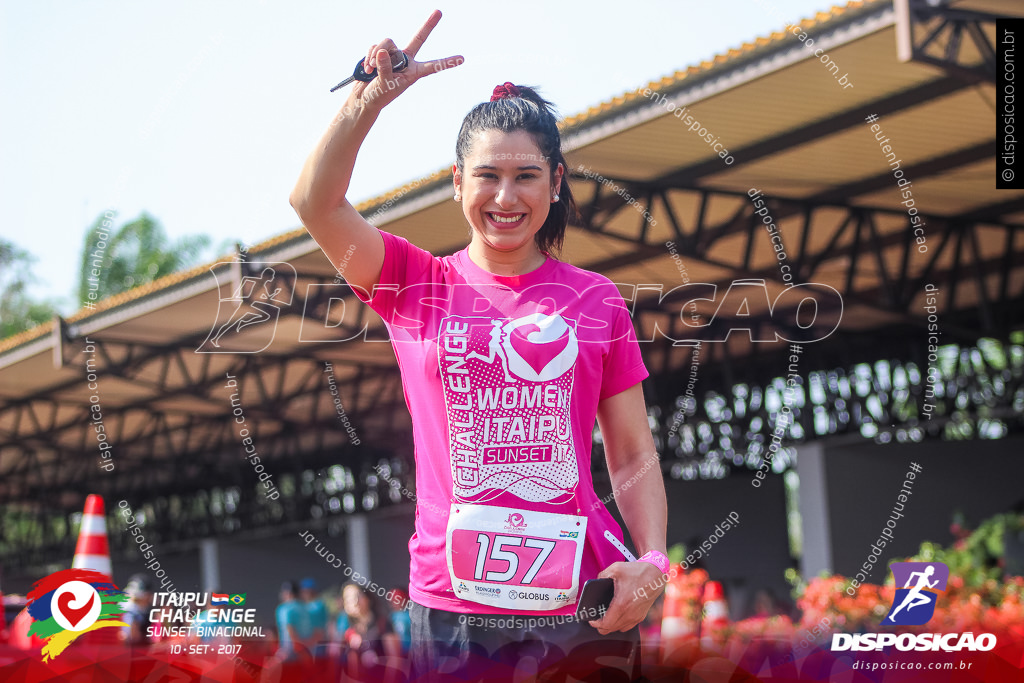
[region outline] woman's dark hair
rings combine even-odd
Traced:
[[[562,152],[556,111],[552,103],[542,98],[533,87],[515,86],[519,92],[518,96],[480,103],[465,116],[458,138],[456,148],[456,164],[460,172],[464,172],[464,159],[470,152],[474,135],[480,131],[497,130],[506,133],[522,130],[530,134],[542,155],[548,161],[553,175],[559,163],[563,165],[564,172],[558,191],[559,201],[551,204],[547,219],[535,237],[538,247],[545,252],[557,251],[561,248],[566,227],[570,219],[578,217],[578,210],[569,185],[569,167]]]
[[[358,590],[361,595],[367,599],[367,604],[369,612],[376,618],[381,614],[380,606],[377,601],[375,593],[368,591],[363,585],[353,580],[351,580],[344,583],[341,589],[342,596],[349,586],[353,586]]]

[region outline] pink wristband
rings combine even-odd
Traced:
[[[649,563],[658,568],[662,575],[669,574],[669,561],[666,555],[658,551],[652,551],[654,550],[648,552],[637,560],[640,561],[644,561]]]

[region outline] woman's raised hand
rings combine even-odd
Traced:
[[[464,61],[462,56],[454,56],[443,59],[424,61],[415,61],[416,55],[442,16],[440,10],[435,10],[409,42],[404,51],[409,61],[408,66],[400,72],[392,72],[392,63],[401,61],[400,50],[390,38],[370,47],[363,62],[363,70],[371,74],[375,69],[379,72],[377,78],[367,83],[357,81],[353,89],[352,95],[361,105],[369,105],[379,109],[391,102],[418,80],[431,74],[459,65]]]
[[[357,81],[341,109],[307,159],[290,197],[290,202],[306,228],[336,268],[344,268],[344,277],[350,285],[370,292],[379,281],[385,254],[382,234],[362,216],[346,198],[357,154],[362,143],[381,109],[421,78],[462,63],[462,56],[422,62],[414,59],[442,15],[435,10],[404,49],[409,64],[401,72],[392,72],[391,63],[400,63],[400,51],[390,38],[371,47],[363,61],[363,70],[369,74],[378,73],[371,82]],[[350,261],[353,252],[359,255]]]

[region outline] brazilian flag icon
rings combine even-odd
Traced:
[[[245,604],[247,594],[231,594],[229,600],[232,604],[240,606]]]

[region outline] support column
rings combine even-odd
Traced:
[[[217,539],[203,539],[199,543],[200,582],[202,591],[208,593],[222,591],[224,587],[220,586],[220,571],[219,544]]]
[[[833,572],[833,557],[826,472],[825,449],[821,442],[813,441],[797,445],[797,471],[799,478],[799,509],[802,527],[802,555],[800,569],[802,575],[806,580],[816,576],[823,571]]]
[[[346,535],[349,564],[355,571],[366,577],[370,576],[370,554],[368,517],[363,514],[355,514],[347,516],[347,531]]]

